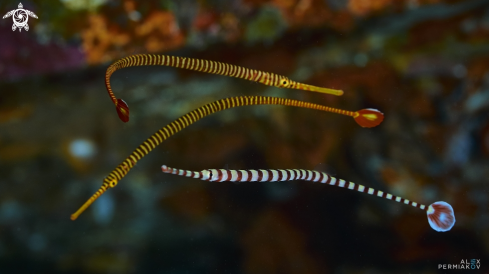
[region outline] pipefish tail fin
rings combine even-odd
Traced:
[[[129,114],[130,114],[128,105],[127,104],[124,100],[120,99],[117,99],[116,110],[120,119],[125,123],[129,121]]]
[[[88,199],[76,212],[71,215],[70,219],[74,221],[75,220],[78,218],[80,214],[84,212],[92,203],[106,191],[108,187],[105,184],[101,186],[99,190]]]
[[[455,222],[455,216],[454,211],[451,205],[443,201],[439,201],[432,204],[428,207],[427,213],[428,221],[431,227],[435,230],[439,232],[445,232],[450,230],[454,226]]]
[[[369,108],[370,109],[363,109],[356,112],[359,115],[355,115],[354,118],[357,123],[358,124],[363,127],[369,128],[377,126],[383,121],[384,117],[383,113],[378,110]]]

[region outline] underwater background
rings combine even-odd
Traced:
[[[23,7],[39,16],[28,20],[30,31],[12,31],[12,18],[0,19],[0,273],[437,273],[489,273],[489,1],[485,0],[178,0],[135,1],[131,0],[49,0],[45,1],[22,1]],[[279,106],[248,106],[219,112],[203,119],[166,140],[143,159],[114,188],[107,191],[74,222],[69,216],[99,188],[104,178],[151,134],[180,116],[207,103],[229,96],[262,95],[296,99],[353,111],[375,107],[386,115],[382,124],[374,128],[361,128],[349,117],[307,109]],[[452,204],[457,221],[451,231],[440,233],[430,228],[424,211],[388,200],[332,186],[302,181],[266,183],[214,183],[161,173],[161,165],[197,171],[214,168],[243,169],[313,169],[427,205],[439,200]],[[132,118],[127,124],[120,121],[103,83],[106,67],[120,58],[139,53],[165,54],[219,61],[288,76],[292,80],[318,86],[345,90],[341,97],[290,89],[281,89],[235,78],[160,66],[124,68],[112,74],[111,82],[115,95],[129,103]],[[480,260],[479,270],[442,270],[439,266],[474,259]],[[0,1],[1,16],[17,8],[19,1]]]

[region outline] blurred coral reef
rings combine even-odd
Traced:
[[[489,189],[489,4],[487,0],[200,0],[103,1],[50,0],[22,2],[25,8],[37,14],[39,18],[29,20],[30,31],[11,32],[12,19],[0,19],[0,273],[442,273],[438,264],[458,264],[463,259],[481,259],[481,273],[489,273]],[[354,111],[364,108],[377,108],[385,114],[384,124],[372,129],[359,128],[350,118],[311,110],[273,106],[242,107],[209,116],[165,141],[139,163],[115,188],[108,191],[73,223],[68,217],[100,186],[102,179],[152,133],[187,112],[220,98],[243,95],[262,95],[292,98]],[[212,168],[246,169],[289,168],[315,169],[427,205],[442,200],[454,206],[457,222],[451,232],[437,233],[429,227],[425,212],[400,204],[338,188],[306,182],[258,183],[212,183],[160,173],[160,165],[193,170]],[[300,82],[345,90],[343,97],[274,88],[238,79],[162,67],[126,68],[113,74],[111,81],[116,96],[125,100],[131,108],[131,122],[122,124],[105,90],[104,73],[108,65],[119,58],[138,53],[166,54],[213,60],[281,74]],[[9,0],[0,2],[1,13],[17,8],[18,2]]]

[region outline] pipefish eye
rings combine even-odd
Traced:
[[[116,179],[112,179],[109,183],[109,186],[112,188],[116,186],[118,182]]]
[[[283,79],[280,81],[280,85],[283,87],[285,87],[289,86],[289,81],[287,79]]]

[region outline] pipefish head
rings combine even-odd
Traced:
[[[117,99],[116,104],[116,110],[120,119],[124,122],[128,122],[129,120],[129,108],[127,104],[124,100],[120,99]]]
[[[116,186],[118,182],[118,179],[114,177],[109,177],[112,176],[113,175],[108,175],[110,176],[104,179],[104,180],[102,185],[97,192],[94,193],[77,211],[71,215],[71,220],[75,220],[96,200],[109,188],[112,188]]]

